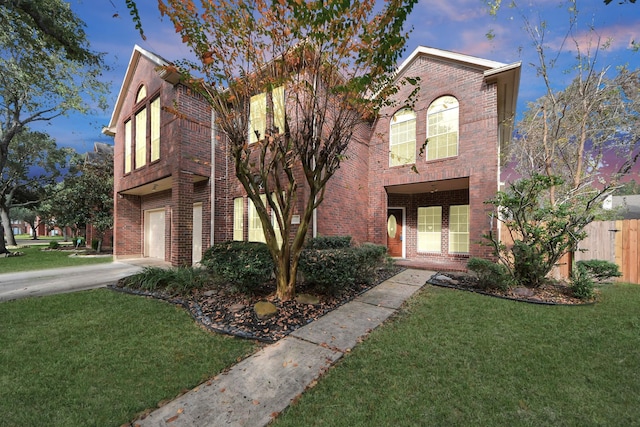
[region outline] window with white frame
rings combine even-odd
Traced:
[[[248,234],[248,239],[249,241],[266,243],[266,240],[263,227],[256,208],[255,209],[255,205],[251,199],[248,199],[249,204],[248,209],[248,221],[249,225]],[[262,195],[261,197],[263,204],[266,204],[266,196]]]
[[[250,98],[249,129],[249,143],[251,144],[263,139],[265,137],[269,125],[280,133],[284,132],[285,124],[285,111],[284,86],[279,86],[269,92],[265,92],[255,95]]]
[[[449,253],[469,253],[469,205],[459,205],[457,206],[450,206],[449,223]]]
[[[242,197],[234,198],[233,231],[233,240],[238,241],[244,240],[244,232],[243,228],[244,222],[244,201]]]
[[[441,252],[442,206],[434,206],[432,207],[418,207],[418,221],[417,248],[418,252]]]
[[[150,138],[151,142],[150,149],[150,161],[153,162],[160,158],[160,98],[158,97],[153,100],[150,104]]]
[[[427,160],[431,160],[450,157],[458,155],[459,114],[459,104],[456,98],[452,96],[443,96],[432,102],[427,111]]]
[[[404,108],[394,114],[391,120],[390,129],[390,139],[389,162],[389,167],[415,163],[416,149],[416,115],[414,111],[408,108]]]
[[[125,122],[125,135],[124,158],[124,174],[131,172],[132,168],[132,124],[130,119]]]
[[[126,119],[124,133],[124,173],[132,172],[132,168],[138,169],[146,165],[148,161],[154,162],[160,158],[160,118],[161,110],[159,97],[151,99],[147,95],[147,90],[144,85],[139,88],[135,99],[136,105],[136,109],[132,115]]]

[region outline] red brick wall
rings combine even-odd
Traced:
[[[165,208],[165,259],[176,265],[191,264],[193,204],[199,202],[203,204],[203,247],[209,247],[211,240],[211,136],[211,111],[204,99],[183,85],[174,86],[160,79],[155,69],[156,65],[142,56],[136,68],[117,120],[114,155],[115,218],[114,255],[119,256],[142,256],[144,245],[144,211],[150,209]],[[142,83],[147,87],[147,99],[152,99],[159,95],[161,100],[161,128],[160,159],[152,164],[147,157],[147,165],[124,175],[124,122],[138,111],[143,104],[135,105],[135,97]],[[167,177],[172,177],[172,190],[140,196],[127,195],[122,192]],[[150,141],[147,137],[147,153],[149,153]],[[206,179],[196,183],[198,176]]]
[[[369,240],[381,244],[386,244],[386,213],[389,203],[385,187],[395,185],[463,178],[469,178],[468,200],[470,205],[470,256],[485,256],[490,252],[479,243],[482,234],[489,229],[488,209],[482,202],[494,196],[498,186],[498,148],[496,86],[485,84],[482,70],[422,55],[416,58],[414,62],[404,69],[404,76],[421,77],[419,94],[414,109],[417,115],[416,172],[411,170],[413,164],[389,168],[389,139],[390,119],[397,110],[404,106],[400,101],[396,107],[383,109],[374,129],[370,145],[369,178],[369,211],[370,221],[368,231]],[[459,102],[459,156],[431,161],[419,156],[420,145],[426,140],[426,111],[431,102],[443,95],[453,95]],[[413,86],[405,86],[400,90],[397,99],[402,101],[413,90]],[[407,258],[416,257],[415,246],[407,245]],[[413,204],[407,204],[407,215],[415,215]],[[401,201],[395,201],[394,206],[402,205]],[[416,232],[414,227],[411,232]]]

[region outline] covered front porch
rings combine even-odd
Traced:
[[[385,187],[387,195],[387,245],[389,254],[395,259],[398,265],[425,270],[448,271],[466,271],[466,265],[473,249],[470,243],[470,229],[471,219],[469,177],[395,185]]]

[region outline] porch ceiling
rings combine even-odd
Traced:
[[[159,192],[171,189],[173,181],[172,176],[168,176],[148,183],[137,187],[121,191],[118,193],[123,194],[141,196]],[[193,179],[194,184],[198,182],[204,181],[208,179],[208,177],[194,174]]]
[[[407,194],[430,193],[464,189],[469,189],[469,177],[464,177],[462,178],[458,178],[446,180],[431,181],[403,184],[387,186],[385,188],[388,194]]]

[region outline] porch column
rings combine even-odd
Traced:
[[[192,262],[193,216],[193,174],[185,171],[179,171],[173,174],[172,195],[171,234],[171,262],[172,266],[190,266]]]

